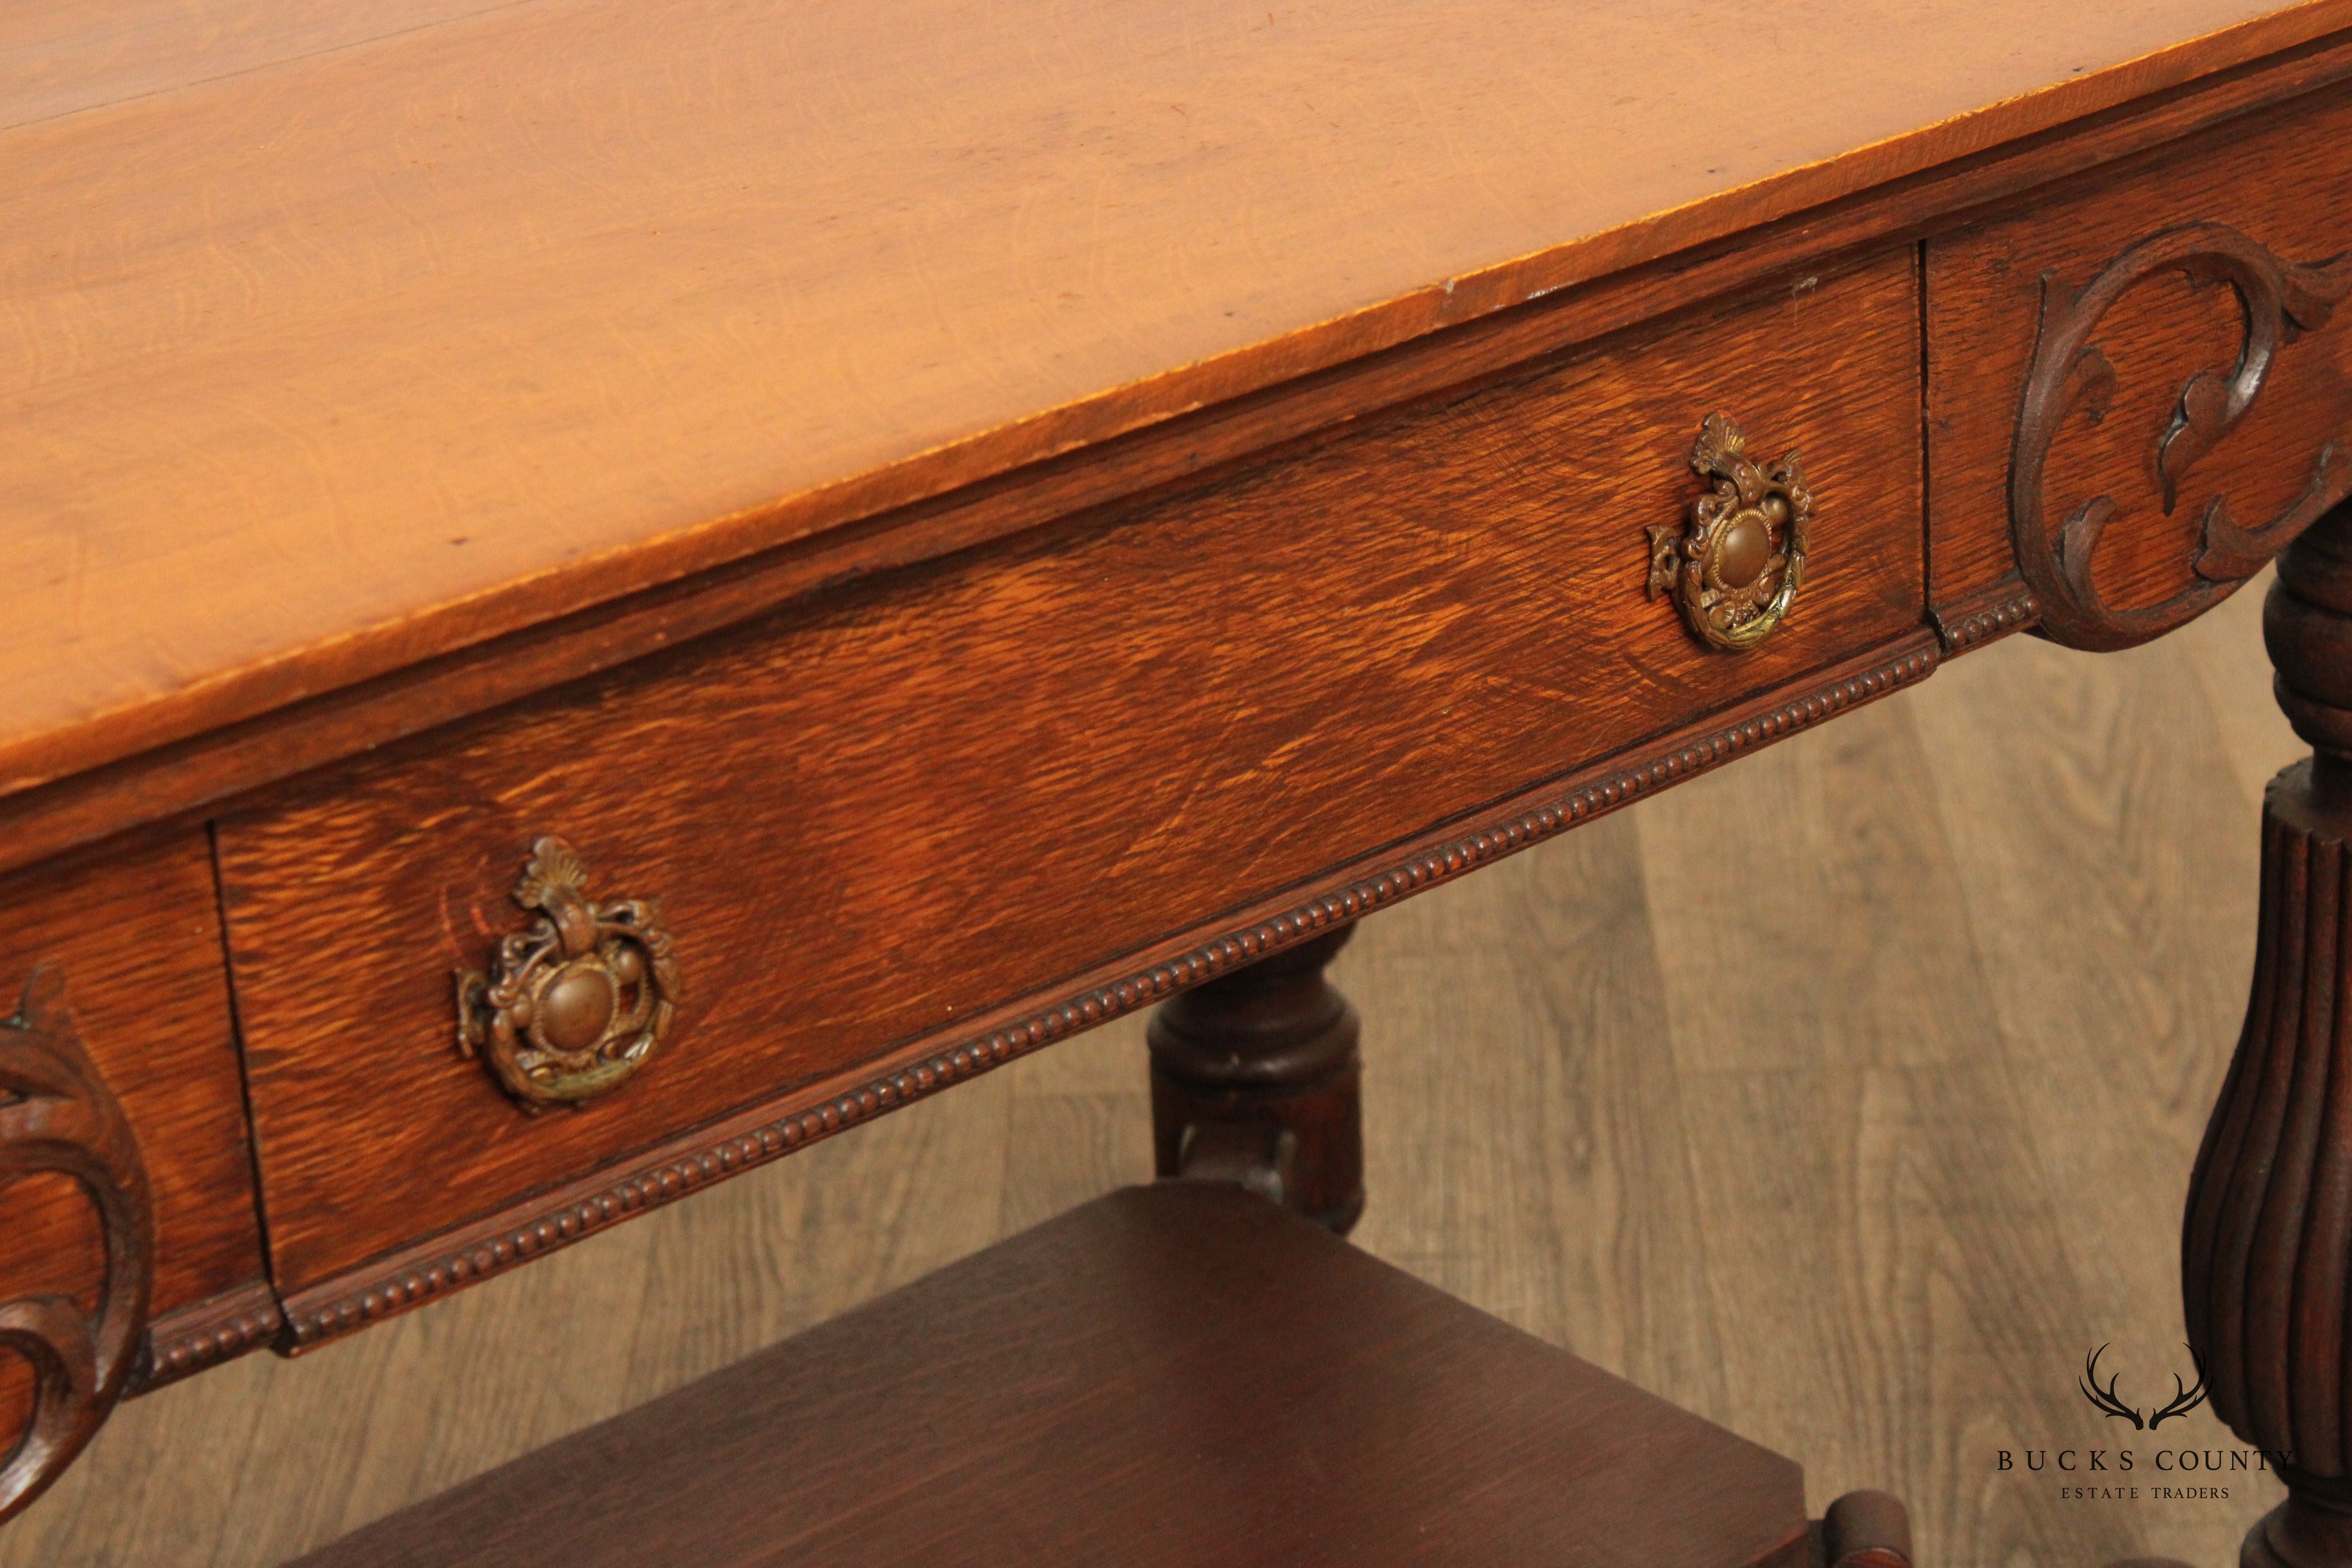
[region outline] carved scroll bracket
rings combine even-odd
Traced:
[[[2105,416],[2116,384],[2115,367],[2092,339],[2104,316],[2134,287],[2160,273],[2179,272],[2199,284],[2227,283],[2239,300],[2244,322],[2241,351],[2232,369],[2200,369],[2183,384],[2173,416],[2157,439],[2157,468],[2168,515],[2190,468],[2237,426],[2263,390],[2280,348],[2323,324],[2352,288],[2352,252],[2309,267],[2287,262],[2241,232],[2218,223],[2196,223],[2158,232],[2123,251],[2078,293],[2052,273],[2043,273],[2040,329],[2021,405],[2011,469],[2010,506],[2012,543],[2020,572],[2041,603],[2041,630],[2068,646],[2102,650],[2135,646],[2182,625],[2232,591],[2352,490],[2352,447],[2338,441],[2322,447],[2305,493],[2277,516],[2252,528],[2239,523],[2219,494],[2207,504],[2192,584],[2159,605],[2126,609],[2108,605],[2093,582],[2093,557],[2117,509],[2105,494],[2086,500],[2053,533],[2044,519],[2044,478],[2048,455],[2067,416],[2079,406],[2095,425]]]
[[[107,1274],[94,1320],[68,1298],[44,1295],[0,1302],[0,1347],[23,1358],[35,1373],[35,1402],[28,1425],[0,1468],[0,1522],[28,1506],[75,1458],[105,1420],[131,1381],[146,1332],[154,1246],[149,1184],[138,1144],[121,1110],[81,1045],[64,1002],[62,975],[54,965],[36,969],[15,1016],[0,1022],[0,1181],[47,1172],[73,1177],[88,1193],[102,1223]]]

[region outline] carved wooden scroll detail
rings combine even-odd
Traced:
[[[2178,271],[2199,284],[2227,283],[2242,307],[2243,336],[2234,367],[2200,369],[2183,384],[2172,418],[2157,437],[2156,463],[2166,513],[2173,511],[2188,472],[2239,424],[2262,392],[2279,351],[2303,332],[2321,328],[2352,288],[2352,252],[2315,265],[2289,264],[2242,233],[2219,223],[2197,223],[2162,230],[2127,247],[2079,292],[2052,273],[2044,273],[2039,333],[2021,404],[2011,471],[2010,508],[2014,559],[2038,601],[2043,634],[2069,646],[2102,650],[2137,645],[2187,622],[2234,590],[2352,489],[2352,441],[2333,441],[2321,447],[2304,494],[2277,516],[2252,527],[2240,523],[2221,494],[2206,506],[2192,583],[2161,604],[2131,609],[2110,606],[2093,583],[2093,557],[2117,509],[2111,497],[2099,495],[2080,505],[2054,532],[2044,519],[2044,471],[2049,453],[2067,417],[2079,407],[2095,425],[2105,416],[2116,385],[2115,367],[2092,339],[2103,318],[2129,290],[2157,274]]]
[[[134,1136],[119,1105],[84,1049],[65,1005],[63,978],[54,964],[35,970],[15,1016],[0,1022],[0,1181],[47,1172],[71,1176],[86,1190],[102,1223],[107,1274],[94,1319],[72,1300],[58,1296],[27,1297],[0,1303],[0,1347],[23,1358],[35,1373],[35,1405],[28,1425],[0,1469],[0,1522],[24,1509],[62,1472],[101,1426],[131,1382],[146,1333],[155,1244],[148,1178]]]

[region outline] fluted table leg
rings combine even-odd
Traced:
[[[1197,987],[1162,1005],[1149,1028],[1158,1172],[1163,1178],[1236,1180],[1344,1235],[1360,1214],[1363,1203],[1358,1015],[1324,976],[1324,968],[1354,931],[1350,923]]]
[[[2186,1325],[2216,1413],[2245,1441],[2270,1453],[2291,1495],[2248,1535],[2241,1559],[2247,1568],[2352,1566],[2352,1436],[2347,1277],[2352,1275],[2352,510],[2340,509],[2285,552],[2264,616],[2280,702],[2315,753],[2273,781],[2264,804],[2260,937],[2252,994],[2245,1027],[2194,1169],[2184,1223],[2183,1282]]]

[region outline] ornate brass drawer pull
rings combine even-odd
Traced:
[[[1692,457],[1692,468],[1712,481],[1709,491],[1694,501],[1687,524],[1652,526],[1649,596],[1672,594],[1692,630],[1711,647],[1736,652],[1757,647],[1786,619],[1803,580],[1812,501],[1796,451],[1766,468],[1745,456],[1745,436],[1727,416],[1713,413],[1706,418]]]
[[[538,838],[512,897],[520,907],[541,912],[526,930],[502,938],[493,971],[460,971],[457,977],[459,1051],[468,1058],[481,1056],[504,1089],[529,1111],[554,1104],[578,1105],[614,1089],[651,1055],[666,1036],[683,989],[672,943],[651,903],[630,899],[593,903],[585,895],[585,867],[567,843],[557,837]]]

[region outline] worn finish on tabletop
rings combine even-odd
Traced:
[[[1526,136],[1493,79],[1570,45],[1521,9],[1328,19],[1186,13],[1181,47],[1127,48],[1159,21],[1082,15],[976,45],[844,156],[798,160],[761,48],[815,65],[867,45],[866,13],[797,37],[772,27],[691,82],[660,64],[743,18],[536,0],[458,17],[420,3],[394,33],[265,0],[220,15],[229,76],[185,83],[60,13],[0,138],[30,197],[100,167],[115,205],[13,264],[20,530],[13,566],[41,664],[0,739],[8,865],[330,763],[216,826],[275,1251],[308,1344],[1342,922],[1887,691],[2038,614],[2058,639],[2112,647],[2210,605],[2347,485],[2339,242],[2316,232],[2347,205],[2347,5],[2326,0],[2199,37],[2157,3],[2068,40],[2065,86],[2032,29],[1972,30],[1939,58],[1907,21],[1897,64],[1874,26],[1844,26],[1794,107],[1686,109],[1695,72]],[[719,982],[629,1095],[528,1121],[461,1065],[447,981],[513,921],[487,870],[555,831],[676,914]],[[1821,497],[1798,616],[1736,661],[1701,651],[1633,593],[1683,499],[1664,479],[1699,411],[1728,411],[1775,449],[1800,444]],[[2189,1283],[2248,1352],[2215,1400],[2247,1432],[2322,1418],[2336,1363],[2267,1330],[2281,1269],[2327,1319],[2335,1259],[2221,1204],[2208,1250]],[[1365,97],[1396,132],[1437,100],[1465,115],[1381,166],[1383,201],[1321,208],[1370,110],[1274,104],[1301,151],[1263,165],[1265,69],[1335,62],[1380,40],[1428,84],[1483,63],[1477,91]],[[1007,175],[1066,200],[1139,167],[1253,200],[1254,228],[1203,223],[1166,195],[984,251],[950,312],[915,310],[928,255],[890,225],[927,210],[965,247],[1003,218]],[[1953,1080],[1998,1097],[1997,1070],[1928,1061],[1948,1007],[1856,1097],[1792,1064],[1735,1083],[1765,1124],[1926,1109]],[[1042,37],[1079,44],[1045,111],[1117,105],[1096,136],[1021,134],[976,165],[935,161]],[[277,1311],[253,1268],[178,1309],[159,1376],[254,1342]],[[2330,764],[2342,617],[2288,617],[2284,695]],[[1700,1142],[1688,1159],[1700,1205],[1743,1181],[1843,1182],[1841,1151],[1797,1137],[1782,1167]],[[20,1186],[62,1293],[88,1295],[95,1243],[46,1175]],[[1170,224],[1260,244],[1140,279],[1112,258]],[[2333,1474],[2312,1467],[2254,1552],[2339,1555],[2308,1509]],[[1250,1153],[1223,1131],[1200,1164],[1300,1186],[1299,1139]],[[2319,94],[2152,155],[2145,148],[2301,84]],[[1739,992],[1743,1006],[1799,1006],[1832,954]],[[206,162],[253,124],[270,128],[266,182]],[[787,258],[728,227],[767,216],[813,234]],[[1008,899],[1002,844],[1057,826]],[[1935,490],[1919,517],[1922,321]],[[560,681],[717,627],[724,635],[564,688]],[[2171,263],[2203,256],[2236,288],[2187,292]],[[859,175],[891,201],[810,218]],[[1841,1258],[1802,1249],[1801,1278],[1851,1291]],[[1462,148],[1514,148],[1510,167],[1465,182]],[[1631,132],[1649,155],[1561,173]],[[1138,78],[1189,87],[1167,127]],[[1570,54],[1607,65],[1607,26],[1587,19]],[[1642,36],[1707,38],[1706,5]],[[1904,1140],[1931,1172],[1960,1151],[1923,1134]],[[2030,171],[2083,175],[2010,207]],[[1787,891],[1766,884],[1734,901],[1760,923]],[[140,598],[130,571],[205,591]],[[1720,825],[1676,847],[1720,867]],[[1950,116],[1919,126],[1922,91],[1951,91]],[[1664,972],[1711,949],[1661,940]],[[1881,983],[1848,964],[1841,1005]]]
[[[1955,122],[1931,129],[1926,148],[1896,140],[1790,176],[1800,185],[1892,157],[1899,173],[1924,151],[1967,155],[1781,216],[1772,190],[1755,228],[1721,230],[1732,216],[1701,202],[1615,237],[1683,247],[1652,259],[1562,285],[1530,286],[1525,304],[1484,313],[1473,279],[1421,296],[1440,308],[1433,320],[1369,310],[1334,319],[1323,359],[1243,355],[1200,368],[1239,396],[1205,386],[1183,412],[1077,437],[1090,441],[969,483],[932,475],[951,489],[926,502],[890,509],[900,469],[826,487],[811,499],[833,520],[874,512],[857,526],[835,528],[818,517],[793,542],[736,559],[589,604],[572,573],[510,587],[511,594],[558,593],[545,617],[478,641],[469,630],[436,643],[416,626],[415,658],[352,684],[308,658],[275,673],[299,688],[254,699],[281,705],[108,765],[0,798],[0,869],[24,865],[132,825],[185,812],[730,624],[815,586],[964,547],[1433,391],[1863,245],[1888,242],[2063,175],[2076,174],[2352,73],[2352,34],[2305,38],[2326,7],[2309,7],[2173,47],[1964,120],[1966,137],[1989,138],[2065,121],[2063,132],[1970,150],[1944,143]],[[2012,594],[1943,601],[1937,617],[1960,645],[2017,624],[2032,607]],[[277,33],[318,20],[263,0],[259,27],[222,26],[223,47],[263,61]],[[365,668],[399,651],[358,641],[319,651],[330,660],[357,649]],[[656,548],[578,566],[627,574],[645,567]],[[788,519],[762,511],[740,521],[759,539],[793,531]],[[169,68],[109,54],[100,38],[98,79],[126,65]],[[724,527],[697,536],[729,551],[754,548]],[[1005,427],[1006,439],[1035,446],[1035,421]],[[2139,90],[2127,113],[2094,112]],[[1076,404],[1069,411],[1083,423],[1102,410]],[[210,689],[191,700],[210,702],[236,693]],[[531,609],[499,598],[498,614]],[[1366,357],[1311,370],[1354,351]]]
[[[2328,35],[2352,19],[2343,0],[2142,0],[2056,29],[1847,0],[1809,0],[1760,31],[1735,0],[1681,0],[1613,11],[1488,3],[1285,12],[1242,2],[1119,13],[1028,0],[1019,15],[878,5],[732,9],[539,0],[456,16],[423,3],[353,24],[284,0],[219,10],[214,48],[189,51],[179,8],[152,3],[30,22],[0,149],[22,234],[45,234],[62,192],[103,189],[105,218],[12,252],[5,441],[6,579],[23,586],[0,678],[17,697],[0,738],[7,788],[87,769],[655,584],[1748,228]],[[1705,65],[1733,37],[1756,79],[1803,84],[1786,93],[1727,92]]]

